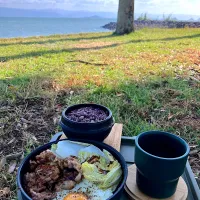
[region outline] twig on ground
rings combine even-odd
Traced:
[[[85,61],[79,60],[70,60],[72,61],[68,61],[68,63],[71,62],[77,62],[82,63],[88,65],[102,66],[108,65],[109,64],[97,63],[93,63]]]
[[[198,78],[192,77],[190,75],[190,79],[191,79],[199,83],[200,83],[200,80],[196,79]]]
[[[10,154],[4,157],[8,160],[10,160],[19,158],[22,154],[24,152],[19,152],[15,154]]]

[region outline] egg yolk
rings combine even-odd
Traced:
[[[87,196],[81,193],[71,193],[67,195],[63,200],[88,200]]]

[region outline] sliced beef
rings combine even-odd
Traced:
[[[69,190],[74,188],[74,186],[82,180],[83,175],[80,162],[79,162],[77,157],[73,156],[63,159],[56,157],[50,150],[46,150],[35,157],[35,160],[30,160],[30,172],[27,172],[24,177],[25,187],[27,193],[31,196],[33,200],[48,200],[52,199],[56,197],[56,192],[63,190]]]
[[[55,162],[56,156],[49,150],[47,150],[43,152],[36,156],[36,162],[39,164],[45,164],[49,163],[51,164],[55,164]]]
[[[44,165],[39,165],[35,170],[35,171],[38,181],[44,184],[45,183],[55,183],[53,182],[57,181],[60,176],[60,171],[58,167],[59,166],[53,165],[46,165],[42,164]]]
[[[56,193],[54,193],[47,191],[41,192],[37,192],[32,189],[30,191],[32,199],[33,200],[51,200],[56,197]]]

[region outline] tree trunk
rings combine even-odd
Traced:
[[[129,33],[134,31],[134,0],[119,0],[118,16],[117,23],[116,33],[119,34],[124,34]]]

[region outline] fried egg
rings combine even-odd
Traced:
[[[104,190],[100,189],[93,183],[85,179],[84,179],[80,182],[82,183],[77,184],[73,189],[69,190],[64,190],[60,192],[57,192],[57,197],[53,199],[55,200],[93,200],[105,200],[112,196],[113,194],[111,190],[110,189]]]
[[[72,193],[68,194],[65,198],[64,196],[64,200],[88,200],[88,198],[85,194],[81,193]]]

